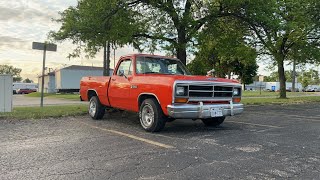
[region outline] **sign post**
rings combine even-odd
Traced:
[[[37,42],[33,42],[32,45],[32,49],[39,50],[43,50],[43,61],[42,72],[42,76],[41,93],[41,99],[40,106],[43,107],[44,88],[44,82],[45,68],[46,52],[47,51],[56,51],[57,49],[57,45],[55,44],[48,44],[47,42],[43,43]]]

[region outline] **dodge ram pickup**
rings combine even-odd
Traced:
[[[192,76],[180,60],[168,57],[142,54],[135,54],[121,57],[112,76],[86,77],[82,78],[80,84],[80,98],[84,101],[90,101],[88,110],[91,117],[96,120],[103,118],[106,108],[113,108],[130,111],[138,112],[141,125],[146,131],[155,132],[162,130],[167,122],[177,119],[201,119],[204,124],[208,126],[217,126],[224,122],[226,116],[231,116],[243,113],[243,104],[240,103],[241,99],[241,85],[235,80],[202,76]]]

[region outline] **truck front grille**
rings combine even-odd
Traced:
[[[211,97],[209,98],[216,97],[220,97],[218,98],[224,97],[228,97],[228,98],[233,96],[233,87],[223,86],[205,85],[189,85],[189,97],[199,97],[203,98],[204,97]]]

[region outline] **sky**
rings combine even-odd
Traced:
[[[61,12],[70,6],[75,6],[78,0],[0,0],[0,64],[7,64],[22,69],[21,75],[23,79],[29,78],[37,82],[37,76],[41,74],[42,62],[42,56],[43,52],[38,50],[32,50],[32,42],[44,42],[47,38],[48,32],[54,30],[59,30],[60,24],[51,20],[53,19],[60,18],[58,12]],[[46,67],[49,68],[55,69],[71,65],[77,65],[102,66],[102,61],[103,53],[98,53],[94,59],[88,59],[84,57],[70,59],[66,57],[70,54],[75,47],[72,43],[66,41],[58,44],[57,52],[47,52]],[[123,55],[138,52],[129,46],[116,50],[116,60]],[[258,74],[268,74],[265,70],[265,65],[260,63]],[[113,61],[111,61],[111,67],[113,67]],[[160,55],[164,55],[164,53],[159,52]],[[113,60],[113,55],[111,57]]]

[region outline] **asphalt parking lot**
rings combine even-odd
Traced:
[[[135,114],[124,112],[113,113],[106,115],[102,121],[93,121],[88,116],[57,119],[13,121],[0,120],[0,179],[289,179],[320,179],[320,104],[309,104],[307,105],[273,106],[255,106],[247,107],[243,115],[229,118],[219,127],[215,128],[205,127],[200,121],[178,120],[167,124],[165,129],[159,133],[147,133],[142,130]]]

